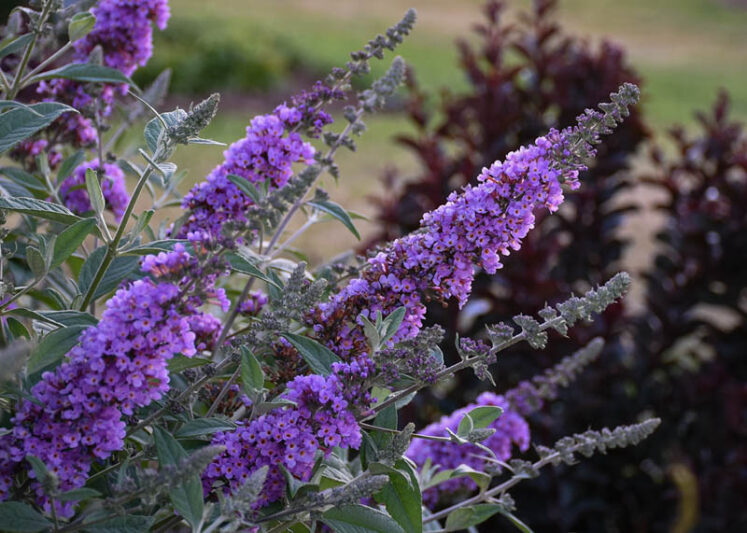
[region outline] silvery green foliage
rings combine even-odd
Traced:
[[[506,419],[529,432],[521,413],[551,399],[600,353],[596,340],[546,373],[489,403],[465,407],[453,428],[446,423],[440,433],[398,421],[398,413],[423,388],[440,385],[456,373],[470,368],[485,379],[499,352],[521,341],[538,350],[548,343],[548,328],[564,333],[579,320],[588,320],[624,295],[631,280],[622,273],[594,291],[539,312],[542,322],[526,316],[485,329],[485,341],[461,339],[458,363],[445,365],[439,345],[445,333],[440,326],[423,327],[419,297],[444,298],[442,264],[425,273],[400,253],[423,246],[434,256],[459,250],[447,235],[437,244],[425,240],[454,221],[447,204],[432,225],[356,266],[339,261],[317,276],[294,254],[293,243],[311,226],[333,218],[359,237],[350,213],[314,184],[324,171],[339,178],[334,156],[341,147],[355,150],[353,138],[365,132],[362,116],[381,109],[404,80],[405,62],[397,56],[383,76],[349,98],[341,131],[332,131],[324,106],[352,92],[351,78],[370,72],[369,63],[395,48],[413,28],[415,11],[356,52],[322,82],[252,122],[247,136],[227,149],[227,161],[182,199],[175,188],[184,175],[170,159],[176,151],[216,143],[199,135],[216,115],[220,96],[213,95],[186,110],[158,111],[169,73],[143,92],[128,77],[148,56],[153,25],[163,29],[169,14],[165,0],[74,2],[42,1],[14,10],[0,48],[10,67],[0,75],[0,147],[17,162],[0,170],[0,211],[3,225],[0,270],[1,361],[0,520],[7,531],[166,531],[184,527],[196,532],[312,530],[421,532],[426,524],[449,530],[469,528],[500,512],[519,525],[508,489],[546,464],[573,463],[576,457],[635,444],[654,430],[657,421],[568,437],[547,448],[537,445],[540,460],[507,459],[493,443],[507,436]],[[498,179],[523,180],[528,163],[542,165],[544,182],[526,190],[554,209],[562,201],[561,180],[572,185],[598,138],[619,123],[637,98],[637,89],[626,85],[597,111],[582,116],[577,126],[541,139],[525,154],[514,155],[504,174],[486,175],[482,185],[454,199],[489,227],[487,210],[464,199],[471,194],[508,212],[513,191]],[[455,450],[461,465],[416,463],[412,443],[421,441]],[[431,496],[449,484],[480,490],[445,509],[433,509]],[[124,134],[147,112],[150,116],[136,150],[118,150]],[[452,293],[467,298],[473,263],[449,273]],[[124,185],[123,171],[136,177],[125,206],[112,208],[112,189]],[[179,220],[154,226],[155,212],[176,205],[186,212]],[[496,250],[482,249],[481,267],[499,268]],[[27,101],[28,94],[48,94],[48,102]],[[121,105],[123,120],[117,124],[112,109]],[[320,138],[325,150],[317,150],[308,140]],[[520,246],[520,230],[509,245]]]

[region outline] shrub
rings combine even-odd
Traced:
[[[556,211],[579,180],[601,139],[623,122],[638,97],[637,86],[624,82],[597,111],[589,109],[562,130],[553,129],[483,170],[477,180],[425,215],[418,230],[389,243],[365,260],[310,269],[293,259],[291,244],[309,226],[332,218],[357,234],[351,215],[314,184],[323,171],[338,177],[334,156],[340,148],[354,149],[364,115],[378,110],[400,85],[406,66],[396,57],[384,76],[354,93],[350,82],[402,41],[414,25],[414,11],[352,55],[349,62],[309,89],[250,121],[246,134],[224,152],[225,159],[182,198],[175,189],[181,174],[169,158],[184,145],[215,144],[199,135],[216,114],[220,98],[215,94],[188,109],[159,113],[152,104],[164,91],[165,77],[143,92],[129,78],[151,56],[153,24],[163,30],[170,15],[166,0],[103,0],[93,5],[45,0],[15,11],[4,29],[0,150],[15,161],[2,169],[1,357],[0,519],[6,531],[167,531],[186,527],[198,532],[311,530],[419,532],[426,528],[466,529],[499,514],[524,530],[508,490],[548,465],[573,464],[579,457],[639,443],[660,424],[655,417],[615,429],[587,430],[544,446],[531,436],[527,419],[599,353],[602,340],[596,340],[544,374],[500,394],[489,393],[419,434],[413,424],[398,425],[398,413],[417,393],[469,368],[484,381],[499,352],[522,341],[537,349],[548,343],[548,329],[563,334],[617,302],[629,288],[630,278],[622,272],[583,295],[538,310],[539,321],[526,313],[486,328],[482,339],[460,339],[460,361],[446,366],[438,346],[444,330],[424,327],[426,301],[468,300],[476,266],[494,274],[523,241],[540,213]],[[136,151],[113,153],[118,139],[144,113],[151,113]],[[324,106],[347,97],[346,127],[335,132]],[[179,206],[179,219],[154,227],[154,213]],[[307,219],[294,234],[286,231],[296,214]],[[538,458],[518,457],[532,438]],[[131,191],[125,190],[124,172],[135,178]],[[426,440],[432,453],[410,442]]]

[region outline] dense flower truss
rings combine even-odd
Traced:
[[[98,170],[100,167],[98,158],[77,167],[69,177],[64,180],[60,186],[59,194],[62,202],[72,211],[77,214],[82,214],[88,212],[92,209],[85,184],[86,169]],[[129,196],[126,189],[124,172],[115,164],[104,163],[101,187],[106,204],[106,208],[112,211],[117,221],[121,220],[129,200]]]
[[[193,279],[195,259],[180,244],[174,251],[144,258],[143,271],[152,276],[135,281],[119,289],[110,300],[98,324],[84,330],[77,345],[69,352],[65,360],[52,371],[44,372],[39,382],[31,390],[32,399],[23,399],[18,403],[11,433],[0,440],[0,500],[8,497],[13,485],[13,475],[17,472],[27,455],[33,455],[42,460],[59,481],[61,491],[76,488],[84,484],[93,461],[106,458],[124,446],[125,424],[122,417],[162,397],[169,387],[167,363],[175,354],[194,355],[206,336],[205,328],[195,328],[195,324],[214,324],[213,320],[198,310],[184,295],[185,286]],[[49,503],[39,482],[32,484],[42,502],[48,509]],[[58,504],[58,512],[70,514],[73,503]],[[209,294],[212,290],[197,286],[191,292]]]
[[[514,445],[521,451],[528,449],[530,438],[530,430],[527,422],[522,416],[510,409],[509,404],[503,397],[490,392],[486,392],[477,397],[476,402],[458,410],[425,428],[420,434],[448,438],[447,428],[456,433],[459,423],[468,412],[479,406],[499,406],[505,411],[493,422],[488,426],[496,432],[481,443],[495,453],[495,458],[504,462],[511,458]],[[443,469],[453,469],[465,464],[478,471],[490,470],[493,466],[483,458],[487,456],[486,452],[473,444],[458,444],[454,442],[435,441],[415,438],[405,455],[421,467],[430,459],[432,465],[439,466]],[[435,505],[441,496],[465,490],[473,490],[478,487],[470,477],[457,477],[445,481],[436,486],[425,491],[423,495],[424,502],[428,505]]]
[[[75,43],[75,59],[84,63],[96,46],[101,46],[105,65],[118,70],[128,76],[132,74],[138,66],[144,66],[152,55],[152,23],[161,30],[165,30],[170,14],[168,0],[102,0],[91,10],[97,19],[93,31]]]
[[[270,466],[264,488],[254,506],[261,507],[282,497],[286,483],[280,465],[287,469],[292,475],[302,480],[309,480],[318,450],[328,455],[333,447],[358,448],[361,442],[361,433],[355,418],[347,409],[349,404],[344,398],[342,382],[335,376],[323,377],[318,375],[298,376],[288,384],[284,397],[297,405],[277,409],[239,426],[235,431],[217,433],[211,444],[225,446],[226,450],[209,465],[203,476],[204,490],[208,492],[221,483],[226,491],[235,491],[246,481],[253,472],[265,465]]]
[[[182,207],[190,212],[188,218],[179,231],[181,237],[194,230],[206,231],[213,236],[219,236],[225,222],[240,223],[246,222],[245,211],[254,202],[227,178],[234,175],[256,184],[266,183],[270,190],[283,187],[293,174],[292,166],[296,163],[312,164],[315,151],[295,130],[306,117],[298,108],[280,104],[272,113],[255,117],[247,128],[246,137],[232,144],[224,154],[226,160],[214,169],[205,181],[198,184],[184,197]]]
[[[534,145],[509,154],[504,162],[496,162],[479,176],[479,186],[467,186],[459,193],[451,193],[447,203],[422,217],[421,230],[395,241],[384,251],[371,258],[361,278],[353,281],[327,303],[321,305],[313,318],[318,335],[341,357],[346,358],[360,347],[361,326],[343,319],[360,314],[370,318],[379,310],[386,314],[400,306],[407,308],[407,316],[394,340],[413,337],[421,329],[425,311],[423,301],[427,293],[440,300],[455,297],[463,305],[469,295],[476,265],[493,274],[502,266],[500,258],[519,248],[522,239],[533,226],[537,209],[545,208],[554,212],[563,200],[561,180],[576,188],[579,168],[561,168],[555,163],[558,152],[562,153],[567,143],[566,136],[553,131],[550,136],[538,138]]]
[[[446,204],[423,216],[419,230],[395,241],[368,261],[367,267],[360,278],[352,281],[328,302],[319,306],[309,317],[318,337],[345,360],[366,348],[360,314],[371,318],[378,310],[385,314],[403,305],[408,312],[393,341],[414,337],[421,329],[425,312],[424,299],[433,298],[444,300],[453,297],[462,305],[467,301],[477,266],[492,274],[502,267],[501,258],[520,248],[522,240],[533,227],[538,210],[556,211],[564,199],[561,183],[573,189],[579,187],[578,174],[585,168],[583,161],[594,154],[593,145],[627,114],[627,107],[637,99],[637,88],[627,84],[612,96],[613,104],[602,104],[603,113],[589,110],[578,118],[577,126],[560,131],[552,130],[529,146],[510,153],[505,158],[482,171],[475,186],[469,185],[450,195]]]

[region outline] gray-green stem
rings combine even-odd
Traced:
[[[407,388],[392,394],[379,404],[373,407],[372,413],[362,419],[367,420],[373,417],[378,412],[404,398],[411,394],[416,392],[429,385],[424,383],[416,383]],[[439,381],[471,366],[480,361],[485,359],[485,356],[482,355],[467,359],[443,369],[435,375],[435,382]],[[523,332],[490,349],[489,356],[504,350],[526,338],[526,334]],[[548,329],[553,328],[561,324],[564,320],[563,316],[558,316],[550,320],[543,322],[540,326],[540,331],[544,331]]]
[[[39,20],[38,25],[34,30],[34,35],[26,47],[24,54],[18,68],[11,87],[6,98],[12,101],[22,87],[22,81],[24,73],[41,32],[47,20],[53,2],[49,0],[44,3]]]
[[[118,246],[124,234],[127,223],[134,209],[137,200],[143,188],[153,171],[153,167],[149,164],[138,181],[118,227],[117,231],[107,247],[106,253],[82,302],[78,309],[84,310],[93,299],[95,292],[110,264],[116,256]]]

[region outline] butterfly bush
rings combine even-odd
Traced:
[[[415,336],[421,330],[424,311],[421,295],[430,290],[436,292],[440,298],[454,297],[466,302],[476,265],[495,272],[501,265],[498,258],[520,247],[521,240],[531,228],[534,218],[534,210],[542,207],[555,211],[563,200],[561,179],[573,189],[578,187],[578,173],[583,167],[571,151],[582,149],[589,153],[593,152],[591,145],[605,129],[599,127],[603,119],[603,114],[592,113],[580,117],[578,126],[537,139],[531,147],[509,154],[504,162],[497,162],[480,175],[480,186],[466,186],[461,193],[451,195],[448,203],[423,217],[422,231],[398,240],[369,260],[362,277],[353,280],[327,303],[321,304],[308,320],[314,320],[314,330],[343,361],[332,365],[331,380],[343,382],[357,411],[366,411],[372,399],[365,389],[366,380],[374,376],[376,364],[366,351],[366,340],[359,317],[372,317],[376,311],[387,313],[402,305],[406,310],[405,319],[394,337],[395,341]],[[246,452],[242,457],[250,473],[266,465],[272,466],[268,480],[281,480],[275,468],[284,463],[283,454],[261,455]],[[235,457],[226,452],[210,472],[235,470]],[[505,460],[511,449],[503,444],[500,433],[492,439],[494,444]],[[631,86],[623,89],[616,98],[619,103],[635,97],[637,91]],[[526,437],[507,438],[527,449],[528,432]],[[270,490],[267,499],[271,501],[281,496],[281,491]],[[621,120],[624,103],[614,110]],[[311,474],[309,469],[298,477],[305,480]],[[221,435],[212,444],[221,444],[225,437]],[[258,426],[265,423],[258,420],[250,424]],[[456,457],[465,457],[461,451],[455,451]],[[516,414],[515,421],[524,420]],[[437,367],[424,365],[434,371]]]
[[[444,519],[453,510],[438,508],[453,493],[466,495],[459,507],[505,496],[505,482],[471,497],[476,483],[456,474],[421,492],[435,471],[463,473],[468,466],[490,479],[506,472],[496,466],[527,450],[531,436],[526,418],[582,367],[578,357],[558,370],[503,393],[485,392],[467,406],[416,433],[412,424],[398,428],[395,414],[417,392],[469,367],[482,377],[501,349],[522,340],[537,348],[547,343],[547,328],[563,333],[579,319],[588,319],[622,296],[629,284],[623,274],[597,290],[540,312],[543,322],[522,315],[514,318],[521,331],[502,323],[486,330],[486,340],[460,339],[461,362],[447,367],[439,357],[443,328],[424,326],[426,300],[467,302],[476,270],[496,271],[531,229],[538,212],[556,210],[564,199],[563,187],[573,190],[595,143],[621,121],[637,98],[637,88],[625,84],[600,111],[587,111],[573,128],[551,132],[482,171],[476,184],[451,195],[447,203],[424,216],[418,231],[388,244],[365,260],[310,270],[291,259],[294,239],[327,214],[356,232],[350,215],[314,184],[325,171],[337,178],[336,153],[364,131],[363,116],[383,107],[405,75],[401,58],[367,88],[355,91],[353,82],[404,39],[415,23],[412,10],[397,24],[369,42],[323,80],[249,122],[245,136],[224,151],[224,160],[180,199],[176,187],[179,174],[169,159],[180,145],[216,143],[199,135],[216,113],[219,97],[214,95],[196,105],[162,114],[143,102],[154,115],[145,126],[141,168],[101,146],[102,118],[110,117],[115,95],[126,97],[131,89],[90,74],[36,82],[31,75],[23,86],[44,99],[67,102],[79,111],[45,123],[52,137],[34,138],[30,127],[15,142],[25,154],[9,195],[0,197],[0,223],[9,224],[4,211],[22,213],[21,224],[0,234],[23,252],[14,258],[12,273],[27,284],[17,287],[3,277],[0,287],[0,316],[11,363],[32,350],[29,362],[4,366],[0,405],[7,413],[0,439],[0,518],[11,522],[19,512],[39,530],[169,530],[187,525],[194,531],[274,531],[316,519],[334,531],[358,517],[373,517],[395,531],[405,522],[390,493],[409,485],[401,504],[423,524]],[[127,76],[151,57],[153,25],[163,30],[170,12],[163,0],[102,0],[90,10],[95,19],[89,32],[60,51],[73,51],[73,62],[97,60]],[[637,443],[654,429],[656,420],[607,432],[578,435],[541,451],[539,461],[522,466],[524,473],[597,449]],[[31,23],[44,36],[48,21],[70,16],[76,9],[45,0]],[[55,66],[34,43],[19,69]],[[181,207],[181,217],[154,229],[150,217],[164,206]],[[329,105],[342,99],[345,128],[333,133]],[[152,209],[135,212],[146,187],[153,196]],[[98,143],[87,163],[71,149]],[[470,415],[477,408],[493,412],[488,425]],[[301,229],[288,236],[294,215],[308,216]],[[122,168],[136,174],[136,184],[128,193]],[[2,86],[3,96],[17,97],[16,82]],[[24,338],[42,338],[33,349]],[[115,225],[102,215],[111,210]]]
[[[595,125],[604,118],[601,113],[591,112],[580,117],[578,125],[561,131],[553,130],[530,145],[508,154],[505,160],[496,162],[478,176],[478,186],[468,185],[450,195],[446,204],[423,216],[420,230],[397,240],[369,260],[362,276],[352,282],[313,313],[314,329],[330,348],[344,359],[361,350],[363,337],[360,319],[355,323],[344,318],[370,317],[379,311],[387,313],[402,305],[406,310],[406,317],[394,340],[412,337],[422,328],[425,311],[423,298],[426,293],[443,300],[453,297],[462,305],[467,301],[477,266],[493,274],[502,266],[501,258],[520,248],[522,239],[533,226],[536,212],[541,208],[554,212],[563,201],[562,182],[572,189],[579,188],[578,173],[585,168],[577,154],[594,155],[592,145],[605,130]],[[628,84],[616,97],[621,103],[635,98],[636,90]],[[619,103],[614,111],[619,120],[625,112],[624,104]]]

